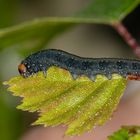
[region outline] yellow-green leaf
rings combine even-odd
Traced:
[[[39,112],[39,119],[33,125],[42,124],[48,126],[52,126],[62,124],[68,125],[68,128],[66,132],[67,135],[75,135],[83,133],[83,132],[91,130],[94,126],[98,125],[102,125],[111,117],[112,113],[115,109],[124,91],[126,84],[126,79],[114,73],[112,80],[108,80],[105,76],[98,75],[95,82],[92,81],[88,78],[84,76],[79,77],[78,79],[74,80],[69,72],[63,69],[62,69],[56,67],[52,67],[47,71],[47,75],[46,79],[41,71],[38,74],[28,78],[24,78],[20,76],[15,77],[8,81],[3,83],[9,86],[8,90],[13,91],[13,95],[23,97],[22,104],[17,107],[18,109],[27,110],[31,112],[35,111]]]
[[[108,137],[108,140],[140,140],[140,126],[123,126],[123,127],[112,135]]]

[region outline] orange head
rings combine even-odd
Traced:
[[[27,70],[25,65],[24,64],[20,64],[18,67],[18,70],[21,75],[24,76],[24,74],[25,74]]]

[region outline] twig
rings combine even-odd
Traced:
[[[120,23],[114,24],[113,25],[114,28],[122,37],[131,48],[138,58],[140,58],[140,46],[136,40],[127,29],[121,22]]]

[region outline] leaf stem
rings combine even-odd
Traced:
[[[113,24],[113,28],[117,31],[130,47],[138,58],[140,58],[140,46],[137,41],[128,30],[123,24],[124,23],[118,22],[120,23]]]

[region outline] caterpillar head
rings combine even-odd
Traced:
[[[20,65],[19,63],[18,70],[20,74],[21,75],[25,78],[29,77],[30,75],[29,71],[27,69],[26,65],[23,63],[21,63]]]

